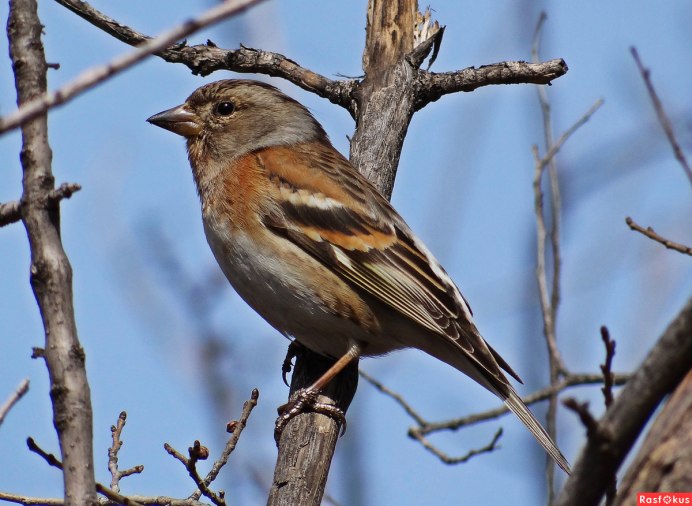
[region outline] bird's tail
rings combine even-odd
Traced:
[[[570,474],[570,467],[566,459],[559,449],[539,422],[527,407],[515,391],[510,386],[510,391],[508,397],[504,399],[506,405],[525,425],[545,450],[554,460],[560,468],[564,470],[567,474]]]

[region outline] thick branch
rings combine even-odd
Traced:
[[[429,103],[437,100],[444,95],[459,92],[469,92],[483,86],[503,84],[532,84],[549,85],[553,80],[562,76],[568,71],[567,65],[563,59],[555,59],[540,63],[529,63],[521,61],[499,63],[468,68],[452,72],[438,73],[419,71],[418,81],[419,91],[414,109],[419,110]]]
[[[557,506],[578,505],[597,505],[610,484],[610,479],[619,467],[651,415],[663,398],[681,382],[692,366],[692,299],[690,299],[662,336],[603,417],[599,420],[596,436],[590,437],[556,503]]]
[[[629,504],[636,496],[636,491],[681,491],[692,490],[692,369],[668,401],[649,431],[636,457],[623,478],[615,505]]]
[[[65,503],[80,506],[96,504],[96,500],[92,445],[92,416],[89,387],[85,369],[85,357],[77,336],[72,299],[72,269],[60,241],[59,206],[49,198],[54,189],[54,180],[51,169],[52,152],[48,144],[47,117],[43,114],[23,125],[21,160],[23,171],[23,193],[21,201],[21,215],[29,238],[31,253],[31,282],[40,310],[45,331],[45,357],[50,378],[54,425],[58,433],[63,464]],[[47,67],[40,37],[42,29],[35,0],[12,0],[10,4],[8,33],[19,106],[47,93],[46,76]]]

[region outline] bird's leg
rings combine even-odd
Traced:
[[[347,352],[328,369],[325,373],[306,389],[302,389],[297,391],[294,399],[283,405],[278,408],[279,417],[277,419],[275,427],[275,439],[278,444],[282,431],[291,419],[302,412],[309,407],[312,411],[320,413],[335,419],[342,429],[342,436],[346,428],[346,419],[343,411],[335,406],[328,404],[317,402],[317,397],[322,389],[337,375],[354,360],[360,356],[361,350],[361,346],[355,343],[350,346]],[[292,353],[289,346],[289,354]]]

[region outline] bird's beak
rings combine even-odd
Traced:
[[[192,137],[197,135],[201,132],[200,118],[195,114],[186,109],[184,104],[162,112],[149,117],[146,121],[157,126],[173,132],[184,137]]]

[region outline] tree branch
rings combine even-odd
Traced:
[[[45,358],[50,378],[54,425],[57,432],[65,468],[63,472],[65,501],[69,505],[87,506],[96,504],[92,443],[92,416],[89,387],[86,374],[84,353],[77,336],[72,297],[72,268],[60,241],[59,205],[50,199],[54,186],[54,179],[51,169],[52,152],[48,143],[47,116],[42,114],[23,124],[21,160],[23,171],[23,194],[21,200],[21,216],[29,238],[31,257],[30,280],[40,310],[45,331]],[[19,107],[47,93],[46,75],[47,67],[41,39],[42,26],[37,13],[36,0],[11,0],[8,30]]]
[[[626,223],[630,229],[636,231],[657,242],[665,246],[666,248],[674,250],[687,255],[692,255],[692,247],[672,241],[656,233],[651,226],[645,228],[636,223],[631,217],[626,217]]]
[[[19,385],[15,391],[10,395],[6,401],[0,408],[0,426],[1,426],[5,418],[10,411],[17,402],[28,392],[29,388],[29,379],[24,379]]]
[[[259,73],[285,79],[294,84],[344,107],[353,114],[353,102],[350,96],[356,85],[356,80],[334,81],[301,66],[294,61],[280,54],[241,46],[238,50],[221,49],[209,40],[206,45],[188,46],[185,42],[166,47],[152,53],[170,63],[180,63],[185,65],[195,74],[205,76],[220,70],[227,70],[243,73]],[[150,37],[116,21],[95,9],[86,2],[79,0],[55,0],[90,23],[128,45],[138,46],[149,41]]]
[[[3,118],[0,118],[0,133],[13,129],[45,112],[50,108],[63,104],[80,94],[118,73],[141,61],[148,56],[169,46],[175,42],[205,27],[218,22],[228,17],[243,11],[262,0],[225,0],[225,1],[203,13],[198,17],[187,21],[165,32],[153,39],[149,39],[139,45],[136,50],[116,58],[107,64],[94,67],[85,71],[76,78],[58,90],[50,93],[44,92],[21,105],[20,109]]]
[[[669,326],[603,417],[599,420],[595,437],[590,437],[557,500],[556,506],[581,505],[597,505],[610,484],[610,480],[621,464],[651,415],[663,398],[679,384],[692,366],[692,297]]]
[[[660,99],[657,94],[650,77],[650,71],[645,68],[635,47],[631,47],[630,50],[647,89],[659,121],[673,150],[675,157],[681,165],[691,184],[692,184],[692,170],[677,140],[671,123]]]
[[[17,201],[13,201],[4,204],[0,204],[0,227],[16,222],[21,220],[21,202]],[[47,197],[47,205],[56,205],[60,200],[70,198],[72,194],[82,189],[78,183],[63,183],[58,188],[51,190]]]
[[[417,80],[419,91],[414,104],[415,110],[419,110],[429,103],[437,100],[447,94],[462,92],[470,92],[482,86],[506,84],[535,84],[546,85],[565,74],[568,70],[567,65],[563,59],[555,59],[540,63],[529,63],[521,61],[511,61],[468,68],[451,72],[433,73],[420,70]]]

